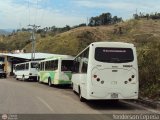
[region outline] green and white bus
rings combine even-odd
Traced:
[[[72,72],[73,62],[73,57],[67,55],[65,56],[55,57],[46,59],[39,62],[39,67],[38,78],[38,82],[39,82],[42,83],[40,82],[46,83],[50,86],[55,85],[68,85],[66,84],[70,85],[71,83]]]

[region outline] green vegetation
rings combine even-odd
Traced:
[[[93,42],[98,41],[120,41],[134,43],[137,48],[138,59],[140,84],[140,97],[146,97],[154,99],[160,99],[160,20],[147,19],[141,18],[142,19],[131,20],[124,22],[122,22],[111,25],[96,26],[94,27],[84,26],[68,30],[65,32],[56,33],[51,31],[45,33],[45,36],[42,36],[41,33],[37,33],[36,51],[39,52],[55,53],[62,54],[76,55],[88,45]],[[31,52],[31,45],[29,40],[30,33],[24,32],[18,32],[13,35],[5,37],[6,36],[1,36],[0,39],[2,44],[1,44],[0,48],[20,49],[24,48],[27,52]],[[5,45],[10,47],[4,47]]]
[[[100,15],[95,17],[91,17],[90,20],[89,24],[87,25],[91,26],[95,26],[104,25],[114,24],[122,21],[122,18],[118,18],[117,16],[112,17],[111,13],[104,13]]]
[[[5,50],[9,51],[17,49],[21,49],[25,47],[26,45],[30,43],[30,39],[29,41],[30,37],[30,33],[26,32],[17,32],[15,33],[10,34],[12,35],[4,36],[5,35],[0,36],[0,50]]]
[[[147,13],[148,14],[142,13],[140,12],[139,14],[135,14],[133,15],[135,19],[146,18],[147,19],[151,19],[155,20],[156,19],[160,19],[160,13],[156,13],[158,12],[149,14]]]
[[[126,23],[122,23],[120,26],[122,27],[122,34],[118,35],[112,35],[112,39],[114,39],[118,40],[122,38],[123,39],[122,41],[134,43],[137,48],[138,60],[139,69],[140,87],[140,95],[147,98],[156,99],[160,99],[160,20],[149,20],[142,19],[138,20],[131,20]]]

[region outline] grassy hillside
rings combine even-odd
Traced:
[[[0,37],[0,50],[10,50],[21,49],[25,47],[26,45],[30,43],[30,39],[29,41],[30,37],[30,33],[26,32],[19,32],[15,33],[11,35],[3,36],[5,35],[1,36]]]
[[[75,55],[84,48],[90,43],[96,41],[117,41],[132,42],[136,44],[136,46],[143,43],[144,42],[148,42],[153,39],[159,39],[160,37],[160,21],[146,20],[131,20],[125,22],[114,25],[107,26],[89,27],[83,27],[75,29],[56,35],[57,36],[48,35],[44,38],[42,38],[38,39],[37,44],[37,48],[36,46],[37,51],[44,52],[58,53],[69,54]],[[30,45],[28,45],[25,47],[27,51],[30,51]],[[121,32],[123,33],[119,33],[119,30],[121,26]]]
[[[57,35],[53,37],[52,35],[48,35],[44,38],[39,39],[36,45],[36,51],[43,52],[47,52],[63,54],[68,54],[75,55],[83,49],[92,42],[97,41],[104,40],[108,40],[109,38],[108,39],[109,34],[112,30],[113,26],[109,27],[83,27],[74,29],[67,32],[62,33]],[[30,49],[31,45],[29,45],[24,48],[28,51],[30,51]]]

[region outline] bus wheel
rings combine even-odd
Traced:
[[[22,77],[22,81],[25,81],[25,76],[23,75]]]
[[[73,82],[72,84],[72,89],[74,93],[76,93]]]
[[[85,102],[85,100],[82,96],[80,86],[79,89],[79,97],[81,102]]]
[[[38,76],[37,78],[37,82],[40,82],[40,77]]]
[[[7,75],[5,75],[4,78],[7,78]]]
[[[16,80],[18,80],[17,76],[15,75]]]
[[[48,78],[48,85],[51,87],[52,86],[51,79],[52,78]]]

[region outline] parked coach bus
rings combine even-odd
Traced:
[[[114,99],[112,100],[125,99],[137,99],[138,97],[139,84],[138,77],[138,71],[137,60],[136,49],[134,45],[133,44],[118,42],[94,42],[96,43],[92,43],[74,58],[74,70],[72,75],[72,79],[73,91],[79,93],[80,101],[89,100]]]
[[[71,83],[72,72],[73,62],[73,57],[69,56],[65,56],[67,57],[54,57],[49,59],[43,60],[39,62],[39,67],[38,80],[39,82],[48,83],[49,86],[56,85],[68,85],[66,84],[70,85]]]
[[[34,61],[30,61],[30,62],[19,63],[19,64],[14,65],[14,73],[17,80],[19,79],[26,80],[36,80],[37,79],[38,71],[37,66],[38,68],[38,62]]]

